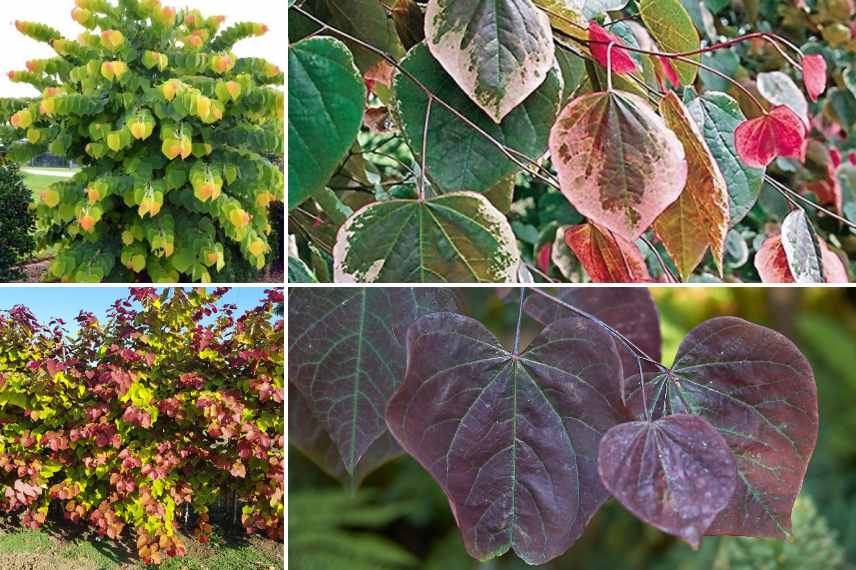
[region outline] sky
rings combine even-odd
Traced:
[[[3,0],[0,12],[0,97],[33,97],[39,94],[31,85],[10,82],[6,73],[15,70],[26,70],[26,60],[48,58],[57,55],[49,46],[26,37],[17,32],[14,25],[15,20],[34,21],[46,24],[58,30],[67,37],[75,38],[85,29],[70,18],[75,4],[74,0]],[[270,30],[265,36],[243,40],[236,45],[234,52],[239,57],[263,57],[285,70],[287,65],[286,38],[286,2],[282,0],[162,0],[163,6],[199,8],[204,16],[227,15],[226,27],[237,22],[249,21],[267,24]]]
[[[87,310],[95,314],[98,319],[103,321],[108,308],[114,301],[127,295],[129,289],[122,287],[1,287],[0,292],[0,310],[7,310],[18,304],[27,305],[43,324],[53,317],[63,318],[70,333],[77,330],[75,318],[81,310]],[[238,307],[238,315],[251,308],[257,306],[259,301],[265,297],[264,292],[268,287],[234,287],[224,297],[222,303],[235,303]]]

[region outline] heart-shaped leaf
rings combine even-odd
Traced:
[[[636,245],[618,236],[591,223],[570,226],[565,233],[565,243],[574,253],[593,282],[602,283],[635,283],[649,281],[651,278],[641,253]]]
[[[352,488],[360,485],[366,476],[385,463],[400,455],[402,451],[387,430],[371,444],[355,467],[353,476],[347,472],[338,450],[322,423],[314,415],[307,400],[292,382],[288,384],[288,404],[289,442],[315,463],[327,474]]]
[[[689,52],[699,49],[700,43],[698,34],[691,18],[680,0],[641,0],[639,4],[639,13],[646,27],[662,51],[676,53]],[[694,82],[697,74],[698,66],[686,61],[672,61],[671,64],[677,73],[681,84],[690,85]],[[696,62],[700,61],[700,54],[688,57]]]
[[[548,17],[528,0],[429,0],[425,16],[426,41],[433,55],[466,94],[497,123],[532,94],[545,79],[555,62],[553,38]]]
[[[806,135],[806,127],[800,118],[787,106],[779,105],[759,117],[745,121],[736,128],[734,134],[735,148],[739,157],[746,165],[759,168],[766,167],[776,156],[800,159]]]
[[[497,124],[466,95],[432,55],[423,43],[414,47],[401,63],[403,68],[414,75],[423,85],[497,141],[533,159],[541,157],[546,152],[550,130],[558,113],[563,89],[561,76],[556,69],[551,69],[542,84],[526,99]],[[491,142],[435,101],[431,106],[427,135],[426,156],[426,170],[434,185],[440,192],[469,191],[482,192],[494,186],[502,179],[520,169]],[[394,79],[397,115],[411,147],[421,161],[428,97],[411,79],[400,73]]]
[[[482,324],[465,316],[439,312],[416,321],[408,330],[406,378],[387,406],[387,423],[396,440],[426,468],[446,493],[469,553],[480,561],[499,556],[511,549],[528,564],[542,564],[565,552],[581,534],[587,522],[608,496],[596,472],[597,447],[604,432],[621,420],[621,402],[606,396],[614,393],[621,366],[611,337],[593,322],[577,318],[562,319],[546,327],[522,354],[509,353]]]
[[[335,446],[347,473],[354,475],[361,460],[370,448],[386,431],[383,413],[387,401],[404,376],[405,358],[403,338],[408,326],[418,317],[438,311],[454,310],[456,305],[450,290],[435,288],[295,288],[289,294],[289,329],[295,333],[289,336],[288,378],[302,393],[314,417],[320,421]]]
[[[290,46],[288,54],[288,193],[289,209],[294,208],[325,186],[339,164],[353,144],[362,122],[365,99],[365,86],[354,65],[352,56],[344,44],[332,38],[314,37]]]
[[[702,416],[720,431],[737,462],[738,484],[729,504],[719,515],[708,530],[708,534],[718,534],[783,538],[791,528],[791,509],[800,490],[817,437],[818,421],[816,388],[811,367],[797,347],[786,337],[770,329],[733,317],[720,317],[706,321],[691,331],[680,345],[672,369],[646,378],[646,390],[648,406],[654,419],[676,413]],[[632,409],[641,410],[638,387],[629,400]]]
[[[804,85],[812,101],[817,101],[818,97],[826,89],[827,71],[827,66],[823,55],[819,54],[804,55],[801,60]]]
[[[643,288],[575,287],[577,288],[562,288],[556,291],[554,296],[566,303],[596,317],[620,333],[652,359],[659,362],[662,344],[658,311],[648,290]],[[524,309],[532,318],[545,325],[560,319],[577,315],[573,311],[549,299],[537,294],[532,294],[526,299]],[[639,364],[633,352],[616,340],[616,346],[622,363],[623,377],[639,375]]]
[[[335,280],[339,282],[512,282],[520,259],[515,237],[506,217],[482,195],[470,192],[445,194],[423,202],[416,200],[392,200],[371,204],[357,211],[339,230],[333,253]]]
[[[687,168],[683,147],[675,135],[643,99],[635,95],[619,91],[594,93],[576,98],[561,113],[550,134],[550,150],[563,193],[579,212],[594,222],[611,230],[626,240],[635,240],[667,206],[677,199],[686,182]]]
[[[706,92],[687,103],[687,108],[693,120],[699,128],[712,155],[715,159],[726,182],[729,201],[729,227],[733,227],[746,216],[756,201],[760,192],[764,174],[764,168],[753,168],[745,165],[738,158],[734,140],[734,132],[738,125],[746,119],[737,101],[725,93],[713,92]]]
[[[703,417],[677,413],[654,421],[638,421],[621,424],[610,429],[601,440],[598,463],[600,476],[607,489],[629,510],[643,521],[684,540],[697,550],[703,536],[719,513],[727,506],[736,488],[737,478],[735,460],[722,435]]]
[[[688,175],[685,188],[677,200],[669,206],[654,222],[654,228],[677,267],[683,279],[687,279],[701,261],[709,247],[721,276],[729,214],[728,195],[725,181],[701,134],[683,104],[674,92],[669,91],[660,101],[660,111],[668,127],[673,130],[682,144],[686,153],[688,168]]]

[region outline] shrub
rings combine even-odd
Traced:
[[[113,304],[105,324],[83,311],[76,319],[80,332],[67,336],[58,320],[43,326],[24,306],[0,315],[0,406],[4,420],[0,432],[0,509],[21,513],[21,523],[34,528],[44,522],[51,501],[59,502],[66,518],[90,523],[102,535],[117,539],[127,526],[134,530],[140,557],[153,562],[185,552],[178,534],[177,509],[187,504],[199,517],[194,533],[204,540],[210,532],[207,510],[225,488],[234,490],[242,504],[242,522],[248,533],[261,532],[272,538],[281,538],[283,530],[284,459],[283,390],[283,322],[271,312],[284,296],[281,290],[269,290],[259,306],[238,316],[235,307],[218,302],[226,290],[204,291],[137,289]]]
[[[31,233],[34,227],[34,220],[33,215],[29,208],[31,193],[24,185],[16,164],[6,161],[0,152],[0,282],[19,279],[23,277],[22,271],[14,266],[30,255],[34,248],[34,241]]]
[[[27,61],[27,71],[10,71],[11,80],[29,83],[43,93],[9,118],[22,141],[12,144],[10,155],[21,162],[45,151],[74,160],[84,167],[78,174],[39,193],[36,212],[44,224],[57,228],[59,252],[50,269],[53,276],[66,281],[138,280],[169,281],[209,281],[224,268],[229,247],[258,271],[270,250],[267,237],[271,230],[267,207],[283,193],[283,175],[263,155],[282,153],[284,96],[275,86],[284,80],[280,69],[261,58],[238,58],[230,51],[237,41],[268,32],[263,24],[239,23],[222,30],[223,16],[204,17],[199,11],[161,6],[159,0],[122,0],[115,5],[105,0],[79,0],[71,16],[87,30],[75,40],[65,39],[57,31],[38,23],[16,21],[18,32],[52,46],[57,57]]]

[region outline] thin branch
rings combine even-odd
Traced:
[[[670,267],[666,263],[653,243],[648,240],[643,234],[640,238],[655,256],[661,268],[668,279],[675,283],[680,283],[683,281],[672,272]]]
[[[518,312],[515,331],[513,354],[516,356],[519,354],[520,334],[524,303],[525,299],[526,287],[519,287],[519,297]]]
[[[421,160],[419,184],[418,190],[419,202],[425,202],[425,197],[426,169],[427,151],[428,129],[430,120],[431,110],[433,102],[433,96],[429,96],[426,108],[423,130],[422,137]]]

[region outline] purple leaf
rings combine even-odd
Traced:
[[[697,550],[701,539],[716,516],[727,506],[736,486],[736,471],[734,458],[721,434],[702,417],[684,414],[666,416],[654,421],[638,421],[625,423],[612,428],[602,438],[599,453],[599,472],[605,486],[622,504],[643,521],[684,540]]]
[[[404,376],[405,356],[403,339],[408,326],[418,317],[441,310],[455,310],[456,303],[449,289],[430,288],[302,288],[292,290],[289,296],[289,380],[301,391],[312,414],[320,421],[336,448],[346,471],[353,476],[360,461],[374,442],[385,433],[384,410],[387,401]]]
[[[402,454],[402,450],[387,431],[372,443],[356,466],[353,475],[349,475],[346,470],[336,447],[320,422],[313,414],[306,399],[290,381],[288,387],[288,432],[289,442],[297,448],[327,474],[341,482],[353,487],[359,486],[366,476],[385,463]]]
[[[659,318],[657,308],[649,292],[641,288],[588,288],[563,288],[556,291],[554,296],[565,302],[594,316],[607,324],[626,337],[655,361],[659,361],[661,357],[661,338]],[[543,324],[548,324],[556,320],[575,315],[572,311],[538,294],[530,294],[525,303],[525,311],[533,318]],[[616,340],[619,355],[621,359],[624,377],[638,376],[640,368],[632,351]],[[652,371],[643,361],[643,371]],[[620,390],[620,385],[616,384],[616,388]]]
[[[770,329],[733,317],[720,317],[706,321],[691,331],[680,345],[672,370],[648,376],[646,382],[647,402],[654,418],[677,413],[687,413],[702,416],[721,432],[736,461],[738,477],[737,488],[728,506],[719,515],[708,530],[708,534],[784,538],[790,533],[792,506],[799,492],[817,439],[818,423],[816,388],[811,367],[797,347],[784,336]],[[638,389],[629,398],[631,407],[641,416],[640,393]],[[627,381],[631,387],[638,383],[638,377]]]
[[[597,451],[602,434],[623,419],[615,387],[620,374],[620,363],[611,337],[592,322],[577,317],[559,320],[546,327],[522,354],[516,355],[502,348],[498,340],[479,322],[457,314],[439,313],[418,319],[407,332],[407,376],[387,406],[387,422],[393,435],[434,477],[446,493],[469,554],[484,561],[512,550],[529,564],[542,564],[567,551],[608,495],[597,473]]]

